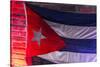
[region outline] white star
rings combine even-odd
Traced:
[[[47,38],[43,35],[42,36],[41,29],[37,32],[38,31],[33,31],[34,35],[34,39],[33,37],[32,41],[37,41],[39,46],[40,46],[41,42],[41,39]]]

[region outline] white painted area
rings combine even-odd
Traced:
[[[0,67],[10,67],[10,4],[9,0],[0,0]]]

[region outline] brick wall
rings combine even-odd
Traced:
[[[11,2],[11,21],[10,19],[11,24],[10,22],[11,28],[11,65],[13,65],[13,67],[27,65],[26,62],[26,41],[27,43],[26,38],[26,30],[27,32],[26,23],[25,8],[24,9],[25,6],[23,2]]]

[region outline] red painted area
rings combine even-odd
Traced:
[[[27,39],[28,37],[27,53],[29,55],[26,55],[30,57],[33,56],[44,54],[51,52],[56,51],[64,47],[64,43],[62,39],[53,31],[47,23],[43,21],[41,17],[28,7],[27,8],[27,12],[28,26],[28,34]],[[33,43],[32,39],[34,38],[34,32],[37,31],[37,33],[40,29],[41,27],[42,31],[41,33],[47,38],[39,40],[41,41],[40,47],[37,41],[34,41]]]
[[[26,28],[27,28],[26,25],[26,19],[24,6],[24,2],[19,1],[21,2],[17,1],[11,1],[11,16],[10,14],[11,18],[10,22],[11,26],[11,29],[10,27],[11,31],[11,63],[12,67],[21,66],[27,65],[26,61],[26,57],[24,59],[21,57],[19,56],[26,56]],[[22,59],[24,60],[21,60]]]

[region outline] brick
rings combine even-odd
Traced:
[[[25,36],[24,37],[26,36],[26,32],[22,31],[11,31],[11,36],[23,36],[21,37]]]
[[[16,59],[12,59],[13,64],[12,62],[12,64],[17,65],[23,65],[21,66],[26,65],[26,60],[24,59],[25,60]]]
[[[12,42],[12,47],[25,47],[26,45],[26,43],[24,42],[18,42],[20,43],[16,42]]]
[[[12,53],[12,58],[14,58],[25,59],[25,55],[13,54]]]
[[[26,54],[26,50],[16,49],[12,49],[12,53],[24,54]]]
[[[15,26],[11,26],[11,31],[25,31],[25,27],[21,27]]]
[[[17,36],[13,36],[11,37],[12,41],[14,40],[17,41],[26,41],[26,38],[24,37]]]

